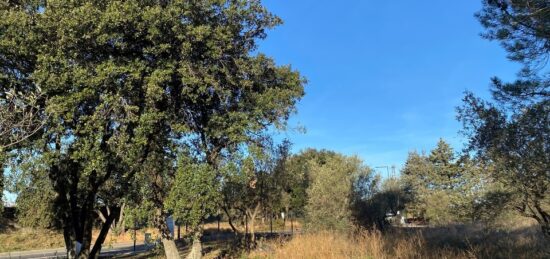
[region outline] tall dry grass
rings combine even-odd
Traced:
[[[248,254],[248,258],[313,258],[317,259],[326,258],[531,258],[550,258],[550,243],[530,228],[526,229],[510,231],[492,230],[476,226],[467,226],[462,225],[433,228],[403,229],[397,229],[390,232],[369,231],[363,230],[350,234],[327,232],[308,233],[296,236],[290,240],[280,240],[259,244],[258,249]]]
[[[362,231],[351,237],[340,233],[322,232],[299,235],[287,242],[281,242],[268,248],[264,246],[249,254],[249,258],[313,258],[317,259],[324,258],[468,258],[467,252],[456,253],[447,249],[441,249],[428,251],[424,241],[421,237],[417,236],[410,239],[393,239],[383,236],[379,231]]]
[[[58,232],[47,230],[42,230],[23,229],[16,231],[12,231],[8,233],[0,233],[0,253],[7,252],[29,250],[39,249],[56,248],[64,246],[63,235]]]

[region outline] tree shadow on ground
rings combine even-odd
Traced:
[[[4,209],[0,215],[0,234],[7,233],[17,230],[17,225],[15,221],[16,219],[15,214],[16,212],[15,207],[4,207]]]
[[[247,246],[247,243],[251,238],[250,234],[246,236],[242,234],[238,235],[227,229],[216,230],[218,229],[206,229],[201,240],[203,248],[203,255],[207,258],[233,258],[238,257],[245,252],[249,251],[253,247]],[[269,232],[258,232],[256,235],[258,245],[271,240],[288,240],[292,237],[291,233]],[[150,251],[145,251],[134,254],[118,255],[111,258],[164,258],[161,250],[152,250]],[[190,251],[191,247],[191,240],[184,237],[180,239],[176,240],[176,245],[180,254],[181,258],[185,258]]]

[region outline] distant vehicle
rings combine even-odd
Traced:
[[[391,212],[387,212],[385,215],[385,222],[391,225],[404,225],[406,224],[404,216],[400,214],[400,211],[396,211],[398,212],[395,214]]]

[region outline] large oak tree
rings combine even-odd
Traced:
[[[91,232],[98,207],[120,208],[123,197],[138,187],[146,186],[157,209],[155,224],[161,231],[167,257],[178,257],[173,241],[165,225],[166,210],[163,204],[172,181],[178,144],[193,148],[194,154],[215,169],[220,157],[243,143],[261,138],[273,125],[283,127],[295,104],[302,97],[304,80],[288,66],[277,66],[271,58],[255,52],[257,40],[266,37],[266,30],[280,24],[280,19],[272,15],[257,1],[230,0],[186,1],[35,1],[0,1],[0,86],[3,93],[15,88],[22,93],[33,93],[39,89],[43,101],[37,103],[43,125],[37,135],[20,148],[30,150],[44,164],[55,194],[55,208],[61,217],[69,257],[96,257],[110,225],[118,213],[111,213],[104,223],[100,236],[92,247]],[[83,246],[77,254],[77,242]]]

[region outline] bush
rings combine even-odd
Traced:
[[[349,230],[352,226],[352,209],[353,201],[356,200],[355,195],[361,195],[354,188],[358,186],[366,186],[372,179],[372,171],[367,167],[363,165],[361,160],[356,157],[347,157],[336,154],[327,158],[324,163],[317,163],[311,160],[309,164],[310,187],[307,190],[308,199],[306,207],[306,227],[310,230],[331,230],[344,231]]]

